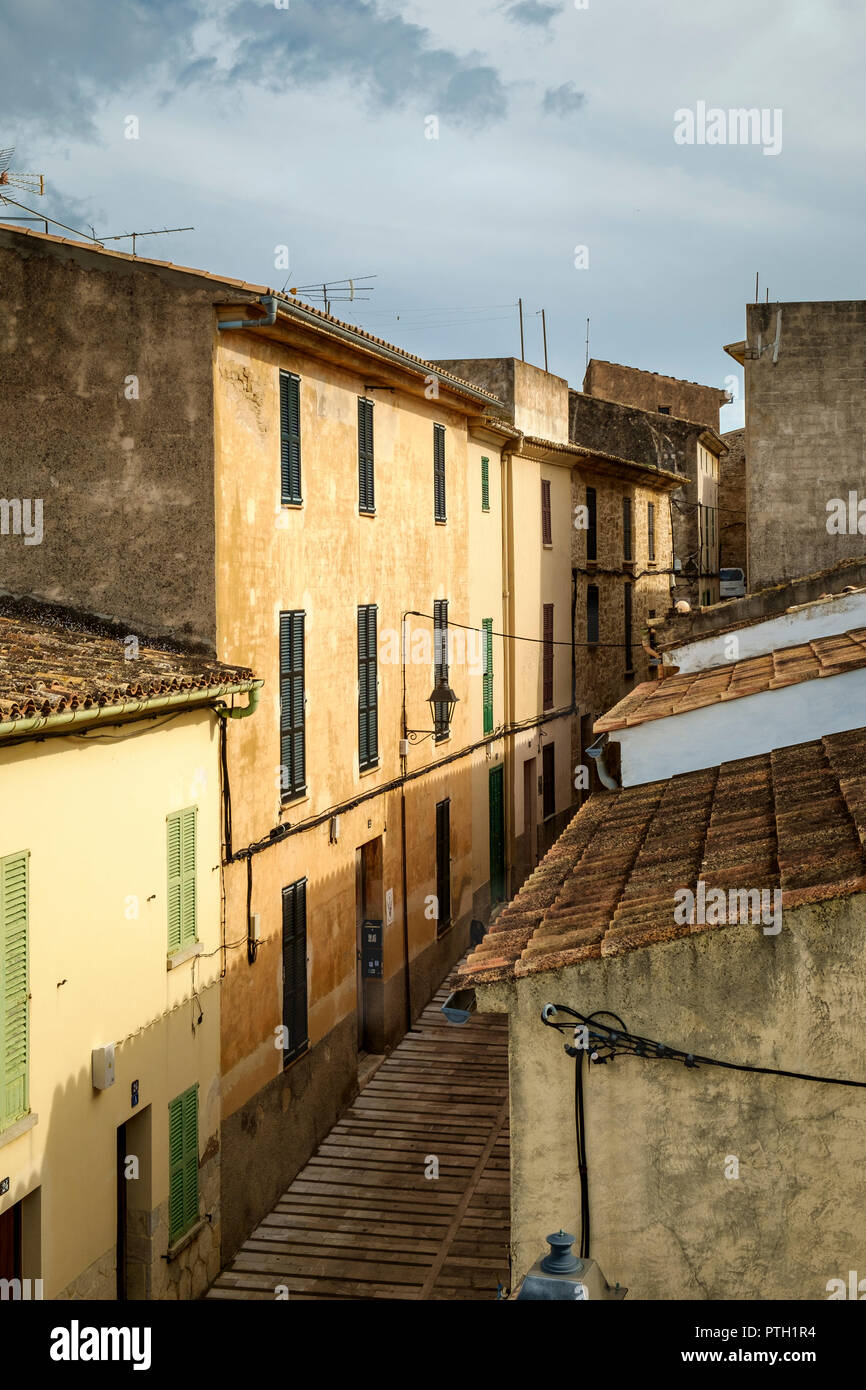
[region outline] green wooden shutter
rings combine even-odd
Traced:
[[[299,396],[300,378],[293,374],[281,371],[280,376],[281,483],[281,499],[283,504],[296,504],[302,502],[301,483],[300,403]]]
[[[197,1083],[169,1103],[169,1242],[174,1242],[193,1226],[198,1218],[198,1087]]]
[[[283,799],[302,793],[306,788],[305,764],[304,651],[304,612],[299,610],[280,614],[280,711],[281,763],[286,770],[286,776],[282,791]]]
[[[358,608],[357,616],[358,658],[359,759],[359,765],[362,770],[378,764],[378,711],[376,633],[377,609],[375,605],[365,605]]]
[[[434,520],[439,521],[447,521],[446,507],[445,442],[445,427],[435,423],[434,428]]]
[[[359,397],[358,402],[358,446],[359,468],[359,510],[372,513],[375,509],[374,462],[373,415],[374,402]]]
[[[171,953],[195,942],[197,938],[196,880],[196,807],[191,807],[170,815],[167,819],[168,900],[168,952]]]
[[[0,1131],[25,1114],[28,1108],[28,1061],[29,1045],[28,990],[28,852],[21,852],[0,859]]]
[[[489,488],[489,458],[482,456],[481,461],[481,483],[482,511],[490,511]]]
[[[492,733],[494,725],[493,698],[493,658],[492,619],[482,619],[484,654],[483,695],[483,734]]]

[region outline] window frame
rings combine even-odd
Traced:
[[[282,804],[307,794],[306,764],[306,724],[305,663],[306,659],[305,610],[283,610],[279,616],[280,766],[289,770],[288,786],[283,787],[281,774],[280,798]],[[287,626],[290,660],[288,668],[284,666],[284,632]],[[300,665],[296,664],[298,640],[296,630],[298,623],[300,627]],[[288,685],[288,701],[283,693]],[[300,776],[296,765],[300,762]],[[299,709],[300,719],[295,718]],[[288,761],[286,757],[287,747],[289,751]]]
[[[170,957],[198,943],[197,894],[197,806],[193,805],[168,814],[166,818],[167,872],[167,955]],[[172,834],[176,826],[178,837],[178,873],[172,872]],[[175,892],[177,902],[175,931],[174,916]]]
[[[377,637],[378,605],[374,604],[358,605],[357,614],[358,705],[358,752],[360,773],[379,766],[378,715],[378,682]]]
[[[365,397],[358,397],[358,471],[359,479],[358,510],[361,515],[374,515],[376,510],[375,499],[375,454],[373,414],[375,402]]]
[[[434,422],[433,451],[434,473],[434,521],[439,524],[447,523],[447,496],[446,475],[445,426]]]
[[[300,405],[300,376],[280,368],[279,377],[281,483],[281,506],[298,506],[303,504]],[[296,462],[292,456],[292,445],[296,445]]]

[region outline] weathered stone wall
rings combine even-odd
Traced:
[[[658,414],[660,406],[666,406],[671,416],[700,423],[718,430],[720,409],[728,400],[727,393],[722,389],[678,379],[652,372],[591,358],[584,377],[583,390],[586,394]]]
[[[845,558],[866,554],[866,535],[829,533],[827,503],[855,492],[861,500],[866,496],[866,436],[862,406],[866,391],[866,301],[748,305],[745,373],[749,588],[754,590],[832,565]],[[778,328],[778,361],[773,361]]]
[[[739,567],[747,574],[745,428],[727,432],[723,437],[729,451],[720,457],[719,508],[720,568]]]

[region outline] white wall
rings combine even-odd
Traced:
[[[735,630],[695,638],[670,649],[664,655],[665,664],[676,666],[683,672],[697,671],[799,645],[822,636],[835,635],[866,626],[866,590],[852,594],[837,596],[828,600],[819,600],[778,616]]]
[[[621,746],[621,778],[623,787],[646,783],[817,739],[824,735],[866,726],[866,668],[836,676],[814,679],[783,688],[716,703],[703,708],[646,722],[611,734],[611,740],[618,738]]]

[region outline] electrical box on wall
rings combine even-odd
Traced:
[[[251,942],[256,943],[260,942],[261,938],[261,934],[260,913],[252,913],[250,916],[250,927],[249,938]]]
[[[115,1078],[115,1044],[111,1043],[92,1050],[92,1084],[94,1089],[103,1090],[114,1084]]]

